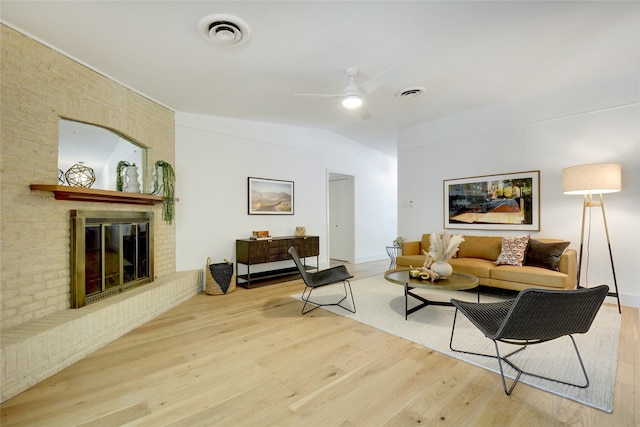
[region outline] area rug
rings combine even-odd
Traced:
[[[405,303],[403,287],[387,281],[382,277],[371,277],[351,282],[357,311],[354,315],[338,307],[327,306],[323,308],[334,313],[347,317],[455,358],[497,373],[495,387],[502,388],[497,359],[454,352],[449,347],[452,323],[455,310],[451,307],[429,306],[412,314],[405,320]],[[570,386],[525,375],[520,378],[521,382],[607,412],[612,412],[619,346],[620,316],[615,307],[603,305],[589,331],[585,334],[578,334],[574,336],[590,380],[590,386],[586,389]],[[515,363],[533,373],[560,379],[567,382],[584,383],[584,378],[571,341],[567,336],[550,342],[531,346],[510,358]],[[495,355],[494,343],[481,333],[463,316],[458,316],[453,348]],[[475,291],[461,292],[452,291],[413,289],[418,293],[432,300],[448,301],[452,298],[473,301],[477,298]],[[343,287],[337,284],[313,291],[314,299],[324,303],[338,300]],[[505,295],[481,293],[481,302],[499,301]],[[503,363],[506,377],[515,378],[515,371]],[[514,346],[501,345],[501,354],[505,354]],[[409,308],[417,305],[417,301],[410,297]],[[300,299],[301,295],[297,293],[293,298]]]

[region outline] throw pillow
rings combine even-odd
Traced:
[[[560,257],[570,242],[561,242],[545,243],[531,238],[526,256],[525,265],[540,267],[552,270],[558,271],[558,266]]]
[[[496,260],[496,265],[505,265],[522,266],[525,258],[530,237],[531,236],[527,235],[526,236],[510,237],[506,237],[502,239],[502,244],[501,251]]]

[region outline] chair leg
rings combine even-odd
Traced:
[[[347,287],[348,285],[349,292],[351,299],[351,304],[353,308],[354,309],[351,309],[345,306],[340,306],[343,308],[352,313],[356,313],[356,310],[355,301],[353,297],[352,289],[349,281],[347,280],[343,281],[343,283],[345,291],[345,296],[346,298],[347,291]]]
[[[517,375],[523,374],[534,377],[563,384],[580,388],[588,388],[590,383],[587,372],[578,349],[576,342],[572,335],[567,335],[571,340],[579,363],[585,380],[584,384],[579,384],[568,382],[553,378],[540,375],[525,371],[520,368],[507,358],[518,351],[515,351],[505,356],[499,358],[508,364],[520,374]]]
[[[334,303],[325,303],[323,304],[312,301],[310,299],[313,288],[311,287],[306,287],[302,294],[302,300],[305,302],[302,309],[302,315],[306,314],[320,307],[329,306],[338,306],[354,314],[356,311],[355,303],[350,283],[348,280],[344,280],[343,283],[344,291],[344,295],[338,302]],[[343,301],[347,300],[350,294],[352,308],[342,304]],[[315,306],[315,307],[305,311],[307,304],[311,304]],[[307,289],[310,291],[305,296]],[[348,285],[348,291],[346,290]]]
[[[583,388],[587,388],[590,384],[587,372],[579,352],[576,342],[572,335],[568,335],[571,340],[583,373],[585,380],[585,384],[583,385],[568,382],[528,372],[523,370],[508,359],[511,356],[527,348],[527,345],[523,345],[519,348],[504,356],[500,355],[497,340],[493,340],[496,352],[496,355],[473,352],[457,349],[453,347],[453,341],[458,309],[456,309],[454,315],[449,347],[452,351],[462,353],[493,358],[498,359],[499,368],[503,387],[506,394],[510,395],[522,374],[567,385]],[[504,362],[513,368],[518,373],[508,390],[503,369],[502,362]]]
[[[455,352],[459,351],[455,349],[453,347],[453,340],[455,328],[457,317],[458,310],[456,307],[454,314],[454,318],[452,326],[452,330],[451,333],[449,346],[452,351],[457,351]]]
[[[311,301],[309,301],[313,288],[309,287],[305,287],[302,294],[302,299],[304,302],[304,304],[302,309],[302,313],[303,315],[308,313],[320,307],[320,305],[316,305],[316,306],[310,309],[305,311],[307,304],[308,303],[315,304]],[[305,293],[308,289],[309,292],[305,298]]]
[[[500,356],[497,341],[493,340],[495,347],[497,356],[489,354],[460,350],[453,347],[453,340],[457,316],[458,309],[457,308],[454,314],[454,318],[449,346],[452,351],[461,353],[474,355],[486,357],[494,358],[498,359],[499,370],[500,372],[503,388],[506,394],[510,395],[512,391],[519,379],[522,373],[522,371],[509,362],[504,358]],[[518,374],[516,378],[509,389],[507,390],[506,382],[502,364],[503,359],[504,360],[517,370]],[[526,348],[526,345],[505,356],[507,357],[516,353]]]
[[[508,363],[507,359],[500,356],[497,340],[493,340],[497,356],[500,373],[504,392],[508,395],[512,395],[511,394],[514,388],[523,372],[522,370],[516,367],[512,363]],[[507,389],[506,381],[502,365],[503,360],[511,366],[515,368],[518,373],[516,377],[508,390]],[[523,350],[526,346],[522,348]],[[493,357],[492,355],[488,357]]]

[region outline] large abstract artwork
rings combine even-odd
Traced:
[[[540,197],[539,182],[539,171],[522,172],[444,180],[444,228],[453,229],[530,230],[539,230],[539,201]]]

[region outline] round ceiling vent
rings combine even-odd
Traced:
[[[247,40],[250,34],[250,30],[247,24],[239,18],[231,15],[221,14],[208,15],[199,21],[198,27],[203,37],[209,41],[217,44],[226,45],[238,44]]]
[[[421,95],[425,92],[425,88],[423,87],[411,87],[413,88],[408,88],[400,91],[396,93],[396,97],[401,98],[411,98],[416,97]]]

